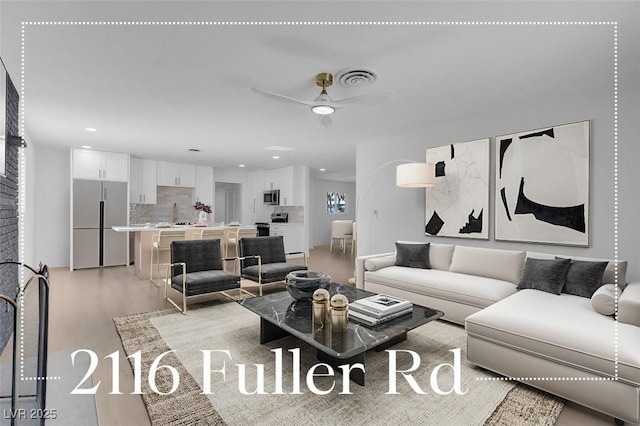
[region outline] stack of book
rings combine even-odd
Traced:
[[[413,311],[413,304],[406,300],[391,296],[382,294],[372,296],[357,300],[349,304],[349,317],[353,320],[368,325],[376,325],[410,313]]]

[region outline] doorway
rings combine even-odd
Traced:
[[[241,184],[228,182],[215,182],[215,198],[214,221],[217,223],[223,222],[228,223],[235,221],[242,222]]]

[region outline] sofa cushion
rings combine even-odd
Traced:
[[[454,251],[456,245],[450,244],[444,244],[430,243],[429,254],[430,262],[432,269],[436,269],[444,271],[449,271],[451,264]]]
[[[452,244],[443,244],[430,242],[429,251],[429,260],[432,269],[436,269],[446,271],[450,269],[453,253],[456,246]],[[398,243],[409,244],[423,244],[424,242],[407,241],[399,240]]]
[[[556,296],[548,293],[525,289],[466,318],[465,327],[468,334],[472,335],[528,353],[582,370],[608,377],[614,377],[616,353],[617,353],[619,380],[636,386],[640,385],[640,340],[637,327],[629,324],[617,323],[617,346],[615,341],[616,333],[616,322],[613,318],[600,315],[592,309],[590,299],[573,295],[563,294]],[[523,367],[523,375],[527,371]]]
[[[630,324],[640,327],[640,282],[633,282],[626,286],[619,297],[618,304],[618,319],[621,323]]]
[[[369,271],[365,273],[365,282],[379,284],[412,292],[481,308],[485,307],[516,292],[516,287],[513,283],[489,278],[461,274],[433,269],[429,270],[410,268],[395,266],[391,266],[373,272]]]
[[[593,294],[602,284],[602,279],[605,269],[608,264],[606,261],[601,262],[589,261],[572,260],[566,275],[565,284],[561,292],[590,298]],[[558,256],[556,259],[560,259]]]
[[[526,261],[520,282],[517,287],[518,290],[527,289],[534,289],[558,295],[561,293],[565,283],[566,277],[571,261],[570,259],[535,259],[529,258]]]
[[[396,242],[396,258],[395,265],[413,268],[427,269],[431,269],[429,258],[429,243],[404,243]]]
[[[602,280],[602,284],[606,284],[610,283],[613,284],[617,283],[620,289],[624,290],[626,283],[626,274],[628,262],[626,261],[620,261],[616,262],[610,259],[594,258],[589,257],[567,256],[561,255],[562,258],[571,258],[575,260],[588,261],[607,261],[608,265],[605,269]],[[556,257],[552,254],[527,251],[527,257],[542,259],[552,259]]]
[[[615,314],[616,301],[616,297],[619,297],[621,292],[618,288],[617,292],[614,284],[605,284],[596,290],[591,297],[591,304],[595,311],[603,315],[609,316]]]
[[[396,258],[395,254],[391,255],[383,256],[367,259],[364,263],[365,269],[368,271],[375,271],[382,268],[391,266],[395,264]]]
[[[499,280],[507,281],[516,284],[519,282],[525,258],[525,251],[520,251],[502,250],[473,247],[469,247],[457,245],[454,250],[450,270],[452,272],[474,275]]]

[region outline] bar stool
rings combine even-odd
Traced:
[[[161,230],[152,235],[152,246],[150,268],[150,281],[157,286],[160,287],[160,285],[154,281],[153,275],[154,263],[154,257],[156,260],[155,264],[156,268],[157,276],[160,277],[161,253],[170,253],[171,241],[186,240],[186,231],[184,230],[176,231],[178,230]],[[161,264],[164,265],[169,265],[169,261]]]
[[[229,247],[231,245],[235,246],[236,253],[236,257],[238,254],[239,240],[246,237],[257,237],[257,228],[244,228],[238,227],[236,228],[230,228],[225,230],[225,251],[224,255],[226,259],[228,257]]]
[[[203,229],[196,228],[186,229],[186,240],[200,240],[202,239]]]
[[[225,235],[225,230],[223,229],[204,229],[206,230],[202,230],[201,239],[220,239],[222,245]],[[226,253],[225,256],[226,258]]]

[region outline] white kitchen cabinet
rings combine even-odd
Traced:
[[[280,205],[287,206],[303,206],[307,203],[305,201],[306,189],[308,181],[308,169],[304,166],[293,166],[280,169]]]
[[[195,201],[198,201],[210,206],[213,206],[215,188],[214,190],[214,175],[212,167],[202,166],[196,166],[195,172],[196,170],[195,194],[196,198]]]
[[[280,189],[281,179],[281,169],[275,169],[273,170],[269,170],[265,172],[265,181],[264,190],[269,190]]]
[[[157,186],[164,186],[187,187],[196,187],[196,168],[192,165],[169,162],[161,161],[157,161]]]
[[[270,215],[273,211],[273,206],[268,205],[264,205],[263,194],[265,190],[265,186],[266,172],[263,170],[257,170],[248,173],[249,197],[250,203],[249,208],[253,215],[250,215],[251,222],[268,222],[270,219]]]
[[[130,202],[138,204],[157,204],[157,161],[148,159],[131,158],[130,163]]]
[[[129,157],[127,154],[106,152],[87,149],[72,149],[72,175],[74,179],[96,180],[126,182],[129,180]]]
[[[294,223],[278,224],[270,223],[269,234],[271,236],[283,236],[285,253],[298,252],[305,252],[307,251],[304,246],[304,224],[300,223]]]

